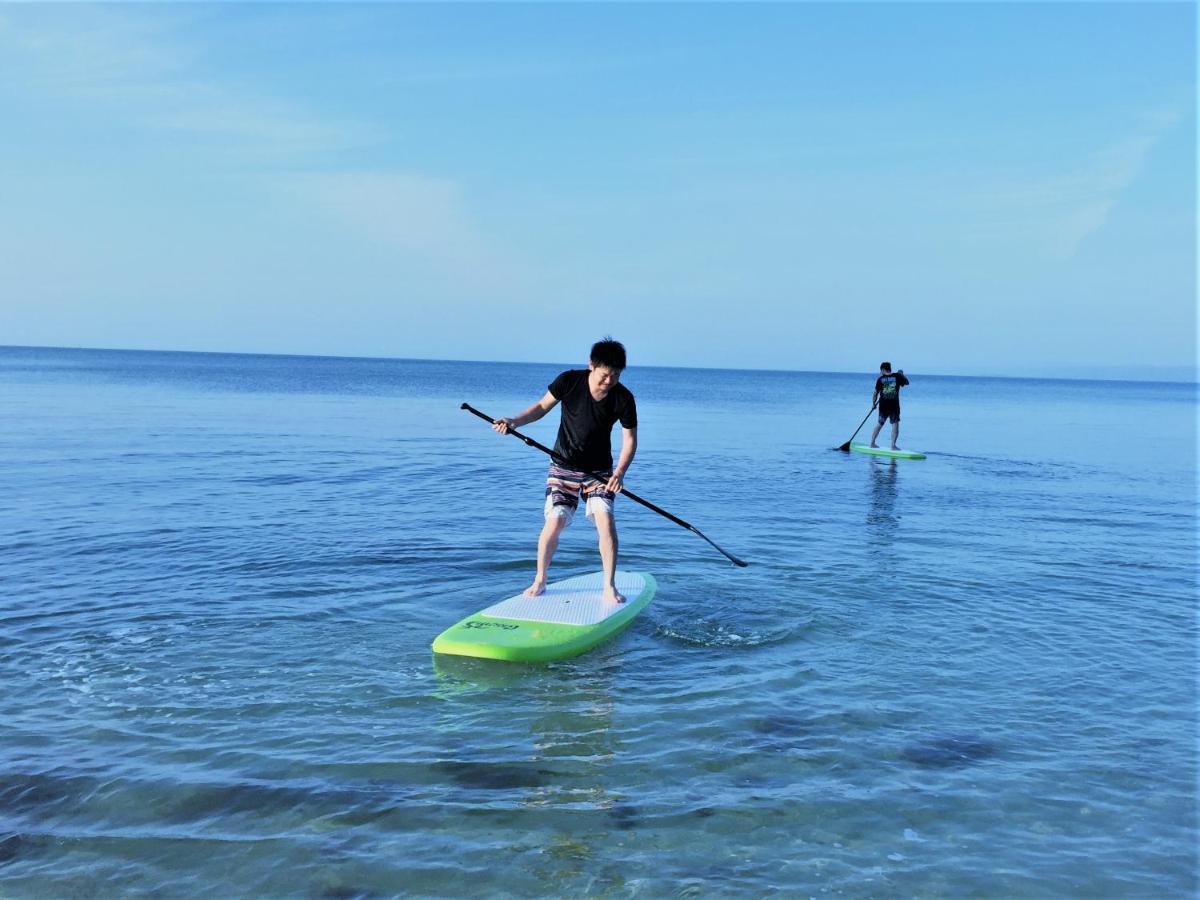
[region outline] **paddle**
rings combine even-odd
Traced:
[[[836,449],[845,452],[849,452],[851,443],[868,419],[870,417],[871,413],[875,411],[878,402],[872,404],[872,406],[869,412],[852,435],[851,438]]]
[[[690,524],[622,487],[620,492],[634,501],[640,504],[698,535],[726,557],[736,566],[745,567],[749,564],[727,552],[696,528]],[[529,446],[544,452],[561,465],[570,467],[568,461],[547,447],[510,427],[507,433],[519,439]],[[460,408],[494,425],[495,420],[464,402]],[[604,484],[608,482],[608,477],[598,473],[586,472],[585,474]]]

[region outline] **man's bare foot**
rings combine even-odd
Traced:
[[[539,596],[545,592],[546,579],[535,579],[533,583],[523,592],[524,596],[531,597]]]
[[[873,443],[872,443],[868,446],[871,448],[873,448],[878,449],[878,448],[877,444]]]
[[[602,597],[602,602],[608,605],[618,605],[626,602],[626,598],[613,587],[605,587]]]
[[[893,451],[901,451],[899,450],[902,449],[895,445],[892,445],[890,449]]]

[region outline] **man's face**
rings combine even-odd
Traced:
[[[599,398],[605,397],[614,385],[619,383],[621,371],[605,366],[599,366],[589,363],[589,387],[593,395]]]

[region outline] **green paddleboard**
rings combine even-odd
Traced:
[[[898,450],[894,451],[886,448],[871,448],[870,446],[851,442],[850,449],[857,452],[891,458],[912,459],[925,459],[927,455],[914,451]]]
[[[617,571],[616,589],[627,598],[625,603],[616,605],[602,603],[603,574],[598,572],[548,584],[544,593],[534,598],[518,594],[468,617],[445,631],[434,640],[431,648],[437,653],[521,662],[544,662],[577,656],[622,631],[651,601],[658,585],[650,574]]]

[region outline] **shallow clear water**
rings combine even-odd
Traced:
[[[538,397],[561,366],[42,350],[0,349],[0,679],[0,891],[6,896],[723,896],[1193,896],[1197,890],[1196,533],[1196,387],[1187,385],[909,377],[901,445],[929,453],[927,461],[895,461],[835,452],[869,408],[873,376],[630,368],[624,380],[639,397],[641,447],[627,484],[752,564],[737,570],[698,537],[627,501],[619,501],[623,567],[655,574],[658,597],[622,636],[577,659],[538,668],[432,656],[428,644],[448,624],[525,586],[531,574],[546,458],[457,409],[464,400],[493,415],[513,414]],[[594,532],[581,515],[564,537],[553,574],[562,577],[598,568]],[[552,443],[557,414],[526,430]]]

